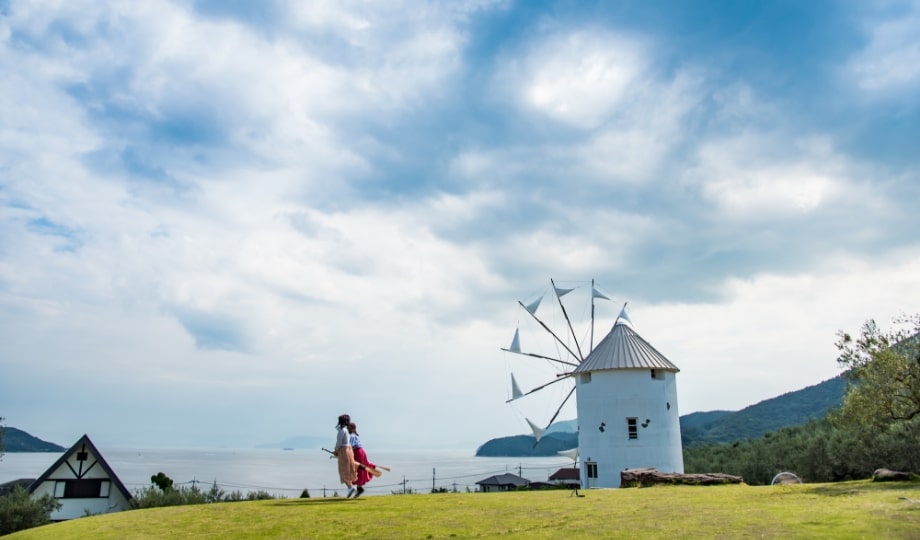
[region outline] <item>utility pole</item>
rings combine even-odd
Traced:
[[[436,479],[436,470],[434,467],[432,470],[432,493],[435,491],[436,487],[435,488],[436,482],[435,477]]]
[[[406,494],[406,479],[404,475],[403,477],[403,483],[402,481],[403,487],[403,494]]]

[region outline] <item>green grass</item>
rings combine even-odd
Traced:
[[[568,490],[503,493],[470,493],[366,497],[354,501],[340,498],[291,499],[159,508],[88,517],[20,532],[6,538],[12,540],[90,538],[98,539],[159,538],[335,538],[637,538],[920,538],[920,482],[875,483],[862,481],[854,482],[784,486],[679,486],[581,491],[585,497],[573,497]]]

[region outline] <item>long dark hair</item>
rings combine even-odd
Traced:
[[[343,414],[338,417],[338,421],[337,428],[347,427],[347,426],[350,422],[350,416],[347,414]]]

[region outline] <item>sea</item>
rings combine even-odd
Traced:
[[[250,492],[263,491],[280,498],[298,498],[306,488],[311,497],[343,496],[346,490],[338,479],[336,460],[321,449],[114,449],[98,448],[105,460],[129,491],[133,493],[151,485],[151,477],[162,471],[178,486],[195,486],[206,491],[215,484],[227,493],[238,491],[245,495]],[[575,465],[570,459],[561,456],[549,457],[477,457],[466,451],[368,452],[371,463],[390,468],[365,486],[365,496],[418,493],[430,493],[433,489],[464,492],[478,490],[476,482],[494,475],[509,473],[521,476],[532,482],[545,482],[558,469]],[[54,452],[22,453],[5,453],[0,460],[0,483],[23,478],[38,478],[63,454]]]

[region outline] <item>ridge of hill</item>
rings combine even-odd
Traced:
[[[738,411],[717,410],[691,413],[680,417],[682,443],[684,448],[712,444],[729,443],[739,440],[761,437],[769,432],[806,423],[811,420],[822,418],[842,404],[847,383],[841,375],[820,383],[759,402]],[[491,439],[478,448],[475,455],[493,457],[554,456],[560,451],[577,447],[577,419],[554,423],[537,444],[533,435],[518,435]]]
[[[56,444],[39,439],[26,432],[16,428],[8,426],[0,427],[3,432],[2,447],[3,452],[7,453],[24,452],[63,452],[65,448]]]

